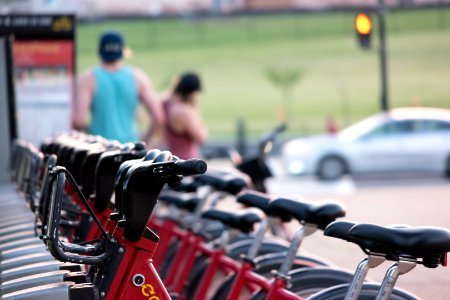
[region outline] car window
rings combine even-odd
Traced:
[[[409,120],[404,120],[406,121],[393,121],[386,124],[382,125],[370,132],[370,136],[378,136],[376,137],[395,135],[412,133],[414,129],[414,125],[413,121]]]
[[[437,120],[419,120],[415,122],[415,131],[419,133],[433,132],[450,131],[450,122],[443,121]]]

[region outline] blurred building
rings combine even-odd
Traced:
[[[219,13],[286,10],[317,10],[340,9],[360,7],[369,7],[377,5],[378,0],[367,0],[363,1],[359,0],[125,0],[80,0],[76,1],[58,0],[0,0],[0,14],[15,13],[61,13],[65,12],[70,13],[75,13],[81,18],[111,17],[118,16],[148,16],[171,15],[186,15],[208,13]],[[385,0],[387,5],[393,7],[408,7],[442,5],[450,5],[450,0]]]

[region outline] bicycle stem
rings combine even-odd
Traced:
[[[375,300],[389,300],[392,293],[397,280],[399,276],[407,273],[413,269],[417,264],[416,260],[412,259],[404,258],[400,258],[400,260],[389,267],[388,271],[387,271],[382,283],[381,287]]]
[[[368,258],[364,258],[359,264],[355,272],[347,293],[344,299],[347,300],[357,300],[366,277],[369,269],[374,268],[378,266],[387,259],[383,256],[375,254],[369,254]]]

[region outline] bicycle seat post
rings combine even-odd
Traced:
[[[255,235],[253,242],[251,246],[248,250],[246,259],[253,261],[257,255],[262,243],[264,239],[264,236],[266,232],[269,225],[269,223],[268,219],[263,219],[260,223],[258,230]]]
[[[415,267],[417,263],[415,259],[405,258],[400,257],[399,261],[390,266],[384,278],[380,289],[376,298],[376,300],[389,300],[392,293],[397,280],[399,276],[407,273]]]
[[[219,238],[218,245],[220,250],[221,249],[225,249],[225,248],[228,244],[230,240],[230,231],[227,227],[221,234]]]
[[[202,211],[207,202],[210,197],[211,196],[207,193],[204,195],[200,196],[200,200],[193,213],[191,222],[188,227],[188,229],[190,229],[194,232],[200,232],[202,229],[202,225],[200,221],[201,219]]]
[[[226,193],[222,192],[219,191],[219,192],[212,193],[211,197],[210,198],[210,206],[211,208],[215,208],[221,199],[222,200],[226,195]]]
[[[287,252],[286,257],[283,263],[276,274],[276,277],[286,280],[289,280],[288,272],[290,271],[298,250],[304,237],[309,236],[319,229],[316,225],[306,223],[298,229],[296,231],[292,239],[291,244]]]
[[[344,300],[357,300],[366,277],[369,269],[374,268],[378,266],[386,260],[385,256],[374,254],[369,254],[368,258],[364,258],[359,264],[355,272],[347,293]]]

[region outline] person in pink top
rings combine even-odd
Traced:
[[[207,139],[207,130],[201,118],[198,107],[198,95],[201,90],[201,81],[198,75],[194,73],[185,73],[179,79],[171,95],[163,102],[163,106],[166,118],[165,133],[165,137],[168,149],[175,155],[182,159],[201,158],[200,149],[200,145]]]

